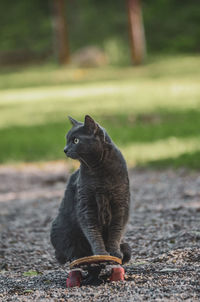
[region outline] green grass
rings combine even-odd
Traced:
[[[63,149],[65,142],[65,134],[70,126],[66,115],[71,115],[78,119],[83,120],[85,114],[90,114],[105,127],[113,139],[121,149],[130,165],[147,165],[159,167],[171,166],[176,167],[184,166],[199,169],[200,165],[199,157],[200,145],[200,56],[185,56],[183,57],[163,57],[152,59],[145,65],[141,67],[109,67],[97,69],[78,69],[72,66],[59,68],[53,65],[39,66],[13,70],[5,69],[0,73],[0,162],[42,161],[60,159],[64,158]]]

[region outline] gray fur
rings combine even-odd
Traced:
[[[122,258],[124,263],[129,261],[131,256],[130,246],[126,243],[122,243],[123,234],[128,220],[130,199],[128,174],[125,161],[120,151],[114,144],[104,129],[100,126],[89,116],[85,116],[85,123],[80,123],[70,117],[73,126],[67,135],[67,144],[64,150],[67,156],[80,161],[80,168],[72,174],[68,181],[64,196],[59,209],[59,212],[52,224],[51,233],[51,242],[55,249],[55,254],[57,259],[61,264],[82,257],[93,255],[104,255],[108,254]]]

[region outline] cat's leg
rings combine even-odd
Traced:
[[[101,227],[99,224],[98,219],[96,214],[97,212],[97,208],[87,200],[82,199],[79,206],[78,210],[79,222],[81,229],[88,241],[91,247],[91,249],[94,255],[106,255],[110,254],[106,251],[104,241],[102,236],[102,232]]]
[[[82,224],[81,222],[82,230],[90,245],[93,255],[109,255],[109,254],[106,250],[104,242],[102,236],[101,232],[98,229],[98,225],[89,222],[86,228],[84,220]]]
[[[123,253],[121,252],[120,245],[120,241],[121,243],[123,229],[120,227],[119,226],[119,222],[117,223],[113,223],[109,226],[108,239],[106,243],[105,242],[107,252],[111,255],[122,259],[123,257]]]
[[[120,209],[115,208],[112,212],[112,217],[110,225],[108,226],[108,230],[107,239],[105,243],[107,252],[111,255],[122,259],[123,257],[123,253],[120,247],[121,242],[123,235],[128,215],[126,209]],[[124,216],[123,214],[124,211]]]

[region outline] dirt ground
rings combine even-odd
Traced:
[[[54,257],[54,252],[49,240],[50,225],[57,212],[64,190],[66,181],[69,174],[69,169],[65,162],[47,164],[38,166],[30,165],[16,167],[8,166],[0,166],[0,231],[1,235],[0,256],[0,301],[124,301],[200,301],[200,172],[189,172],[185,170],[175,171],[171,170],[159,171],[134,169],[129,171],[132,196],[132,205],[130,219],[127,229],[126,238],[132,248],[132,261],[125,266],[126,274],[126,280],[122,282],[103,284],[97,287],[89,286],[78,288],[67,289],[65,285],[69,270],[68,265],[62,266],[58,265]]]

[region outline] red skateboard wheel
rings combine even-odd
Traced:
[[[76,271],[72,271],[70,272],[68,277],[66,281],[66,286],[67,288],[74,287],[80,287],[81,283],[82,276],[80,271],[78,270],[74,270]]]
[[[125,272],[123,267],[116,267],[112,268],[110,279],[110,281],[122,281],[124,280]]]

